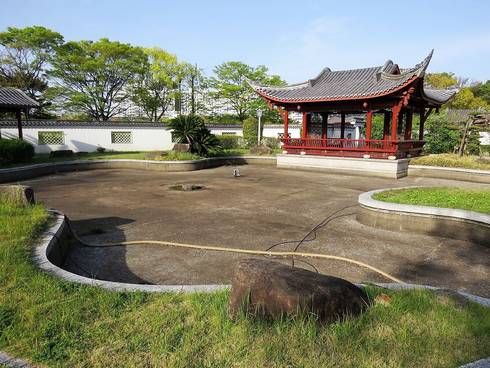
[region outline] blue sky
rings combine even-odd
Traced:
[[[334,70],[382,65],[388,57],[406,68],[423,59],[432,48],[436,50],[428,71],[448,71],[475,80],[490,80],[490,0],[432,1],[311,1],[307,0],[257,1],[217,1],[97,0],[50,0],[1,0],[0,29],[12,26],[42,25],[62,33],[67,40],[96,39],[103,37],[143,46],[157,46],[175,54],[181,59],[196,63],[208,73],[220,62],[233,60],[246,62],[251,65],[264,65],[291,83],[312,78],[327,66]]]

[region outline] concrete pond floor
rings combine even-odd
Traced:
[[[436,179],[407,177],[398,180],[363,176],[355,176],[277,168],[267,166],[239,165],[241,177],[233,178],[233,166],[189,172],[176,173],[123,169],[92,170],[51,175],[23,182],[34,188],[36,199],[49,207],[59,209],[70,218],[77,233],[87,241],[100,243],[129,240],[160,240],[205,245],[264,250],[276,243],[301,240],[312,228],[334,212],[343,209],[339,215],[301,245],[299,251],[329,254],[352,258],[370,264],[407,282],[445,287],[490,297],[490,248],[458,240],[376,229],[356,222],[357,200],[359,193],[374,189],[418,185],[428,186],[489,187],[482,184]],[[103,248],[88,248],[74,244],[63,266],[68,270],[82,275],[113,281],[156,284],[229,284],[235,263],[248,255],[182,249],[153,245],[138,245]],[[309,264],[298,261],[297,266],[348,279],[353,282],[390,282],[371,271],[353,265],[335,261],[308,259]],[[177,184],[195,184],[204,186],[200,191],[180,191],[170,188]],[[292,250],[297,243],[287,243],[273,248],[277,250]]]

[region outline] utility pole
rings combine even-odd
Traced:
[[[260,145],[261,141],[261,124],[262,110],[258,109],[257,111],[258,123],[258,145]]]

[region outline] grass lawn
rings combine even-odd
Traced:
[[[373,198],[380,201],[404,204],[421,205],[446,208],[454,208],[490,214],[490,189],[466,189],[443,187],[431,187],[427,188],[419,188],[397,189],[374,193]]]
[[[104,153],[94,152],[81,155],[75,154],[71,156],[61,157],[52,157],[48,154],[36,154],[30,162],[7,165],[0,166],[2,168],[21,166],[33,164],[55,162],[79,160],[103,160],[118,159],[159,160],[169,160],[173,161],[178,160],[190,160],[199,159],[200,157],[191,153],[170,151],[165,157],[152,156],[151,154],[157,152],[151,151],[134,151],[132,152],[102,152]],[[147,155],[151,155],[148,158]]]
[[[461,157],[456,154],[431,154],[431,155],[412,158],[409,163],[413,165],[436,166],[447,167],[462,168],[475,169],[486,170],[490,170],[490,158],[483,159],[478,156],[465,155]]]
[[[0,349],[14,356],[47,366],[68,367],[277,367],[399,367],[448,367],[455,366],[490,355],[490,309],[472,303],[458,304],[451,298],[436,295],[429,291],[382,291],[393,298],[389,304],[376,303],[359,318],[322,326],[307,318],[271,322],[249,320],[243,316],[233,323],[227,316],[228,291],[209,294],[156,294],[113,292],[93,287],[66,282],[38,270],[31,261],[31,251],[35,238],[46,225],[49,216],[41,205],[22,209],[11,204],[0,203]],[[368,293],[373,298],[382,292],[379,288],[369,288]]]

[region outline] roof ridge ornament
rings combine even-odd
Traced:
[[[330,73],[333,71],[328,67],[324,67],[321,72],[314,78],[308,80],[308,82],[311,87],[315,85],[321,78],[324,74]]]

